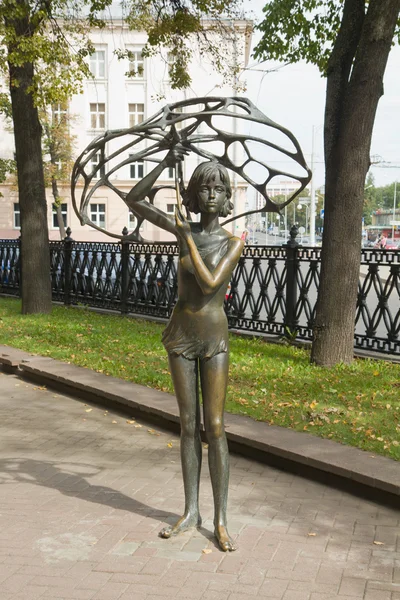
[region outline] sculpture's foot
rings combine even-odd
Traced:
[[[196,527],[200,527],[202,522],[200,515],[196,514],[190,514],[190,513],[182,516],[174,525],[163,528],[159,533],[159,536],[163,538],[169,538],[185,531],[191,528]]]
[[[225,552],[229,552],[236,551],[237,547],[228,533],[226,527],[221,525],[217,525],[214,532],[221,550]]]

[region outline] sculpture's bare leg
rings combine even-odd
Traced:
[[[229,478],[229,458],[227,442],[224,427],[224,409],[228,376],[228,363],[229,359],[227,353],[220,353],[210,359],[202,360],[200,364],[200,373],[205,419],[205,426],[209,447],[209,466],[214,498],[214,532],[220,547],[224,551],[234,551],[236,547],[227,530],[227,502]]]
[[[198,360],[189,360],[181,356],[169,355],[169,363],[180,413],[181,435],[180,447],[185,499],[185,510],[183,516],[172,526],[167,527],[160,531],[160,537],[168,538],[192,527],[198,527],[202,524],[199,509],[199,488],[202,454],[202,450],[200,434],[200,411],[198,387]]]

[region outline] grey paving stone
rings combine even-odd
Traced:
[[[288,460],[304,467],[311,467],[373,490],[380,490],[400,497],[400,467],[398,462],[376,455],[310,435],[272,426],[237,415],[227,415],[225,420],[228,439],[247,451],[254,451],[281,459]],[[113,403],[118,406],[132,409],[132,413],[144,417],[156,416],[166,423],[176,425],[179,421],[177,405],[173,396],[130,383],[82,368],[39,356],[30,356],[23,352],[4,346],[0,346],[0,364],[17,366],[26,374],[33,375],[53,384],[64,385],[71,392],[91,394],[93,398]],[[307,492],[299,489],[288,491],[288,498],[304,497]],[[252,469],[250,477],[257,474],[257,469]]]
[[[184,501],[179,461],[179,440],[171,432],[149,426],[139,418],[140,429],[132,427],[120,415],[24,381],[13,375],[0,374],[0,480],[3,485],[0,503],[0,600],[61,599],[70,600],[145,600],[187,598],[194,600],[304,600],[400,600],[400,512],[328,487],[235,455],[231,456],[231,492],[229,500],[229,517],[240,548],[234,554],[225,556],[211,541],[213,512],[211,488],[205,463],[200,498],[204,527],[170,540],[159,539],[158,530],[178,517]],[[378,546],[373,543],[380,535],[384,544]],[[148,429],[158,430],[154,436]],[[172,438],[173,448],[167,448]]]

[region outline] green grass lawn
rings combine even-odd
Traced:
[[[400,366],[386,361],[356,360],[351,366],[340,365],[332,369],[326,369],[309,364],[309,354],[307,350],[292,346],[266,343],[260,339],[249,339],[231,335],[230,377],[226,409],[230,412],[247,415],[257,420],[310,433],[400,460]],[[164,391],[173,392],[166,353],[161,343],[162,325],[142,320],[102,314],[79,308],[54,307],[51,315],[20,315],[20,301],[12,299],[0,298],[0,342],[32,353],[48,356]]]

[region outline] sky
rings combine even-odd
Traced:
[[[303,62],[294,65],[284,66],[275,61],[268,61],[257,65],[254,58],[250,58],[249,64],[250,70],[245,71],[239,78],[247,83],[246,96],[267,116],[287,128],[297,137],[309,166],[313,160],[314,182],[317,188],[324,184],[323,144],[323,128],[326,80],[320,77],[318,68]],[[377,186],[384,186],[400,178],[400,49],[397,45],[390,54],[384,80],[384,94],[379,101],[371,148],[372,162],[381,161],[370,168]],[[262,17],[261,7],[266,3],[261,0],[244,0],[244,4],[252,9],[257,17]],[[253,37],[253,48],[261,35],[256,31]],[[311,150],[314,131],[314,152]],[[262,72],[271,70],[276,69],[272,72]]]

